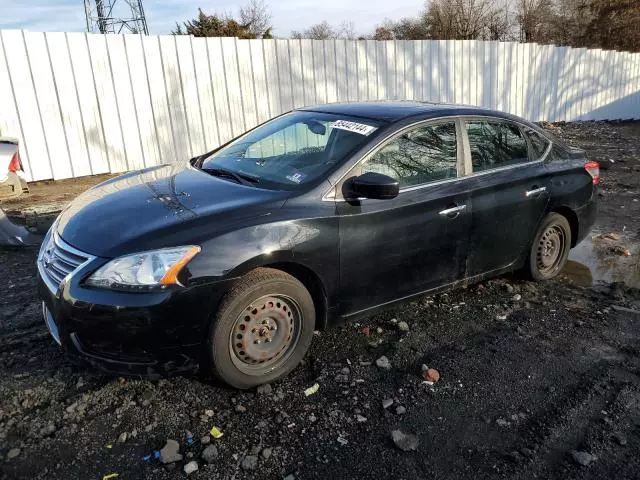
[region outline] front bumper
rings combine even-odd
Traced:
[[[38,272],[38,292],[42,300],[44,320],[54,340],[61,345],[72,361],[110,373],[148,378],[158,378],[170,374],[196,370],[202,358],[212,314],[221,297],[229,286],[229,282],[218,283],[158,292],[140,293],[119,292],[84,287],[79,282],[96,266],[86,265],[65,280],[55,293]]]

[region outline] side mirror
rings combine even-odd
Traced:
[[[386,175],[373,172],[368,172],[353,178],[348,182],[350,192],[352,196],[373,199],[391,199],[397,197],[399,190],[399,185],[398,181]]]

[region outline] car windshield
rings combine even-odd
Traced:
[[[294,111],[272,120],[240,137],[228,145],[216,151],[201,162],[201,169],[217,176],[240,183],[252,184],[258,187],[279,189],[294,190],[323,176],[334,166],[342,161],[356,149],[363,145],[377,129],[379,124],[373,120],[352,118],[341,115],[302,111]]]

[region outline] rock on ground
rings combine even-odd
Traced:
[[[183,456],[179,453],[180,447],[178,442],[172,439],[168,439],[164,447],[160,451],[160,459],[161,463],[166,464],[177,462],[182,460]]]
[[[391,436],[394,443],[400,450],[407,451],[416,450],[419,442],[417,436],[410,434],[406,434],[399,430],[394,430],[391,432]]]
[[[202,453],[202,457],[205,462],[209,464],[213,463],[218,457],[219,454],[217,449],[215,445],[210,445],[206,447]]]
[[[184,465],[184,472],[188,475],[198,470],[198,463],[195,461],[191,461]]]
[[[581,451],[572,451],[571,454],[574,461],[578,464],[582,466],[587,466],[596,460],[597,460],[597,457],[587,452]]]
[[[386,356],[382,356],[376,360],[376,365],[381,369],[386,370],[390,370],[391,368],[391,363],[387,357]]]
[[[251,471],[256,469],[258,465],[258,457],[254,455],[247,455],[242,461],[241,465],[244,470]]]
[[[264,384],[266,385],[262,385],[257,388],[257,393],[260,395],[267,395],[272,393],[272,386],[269,384]]]
[[[19,448],[12,448],[7,454],[7,459],[11,459],[15,458],[19,456],[21,452],[21,449]]]

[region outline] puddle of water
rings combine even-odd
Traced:
[[[577,285],[590,286],[601,283],[623,282],[629,287],[640,288],[640,244],[634,244],[624,236],[617,240],[601,239],[596,236],[601,232],[592,232],[591,236],[587,238],[571,251],[568,261],[563,273]],[[617,246],[630,251],[632,256],[625,256],[613,251]]]

